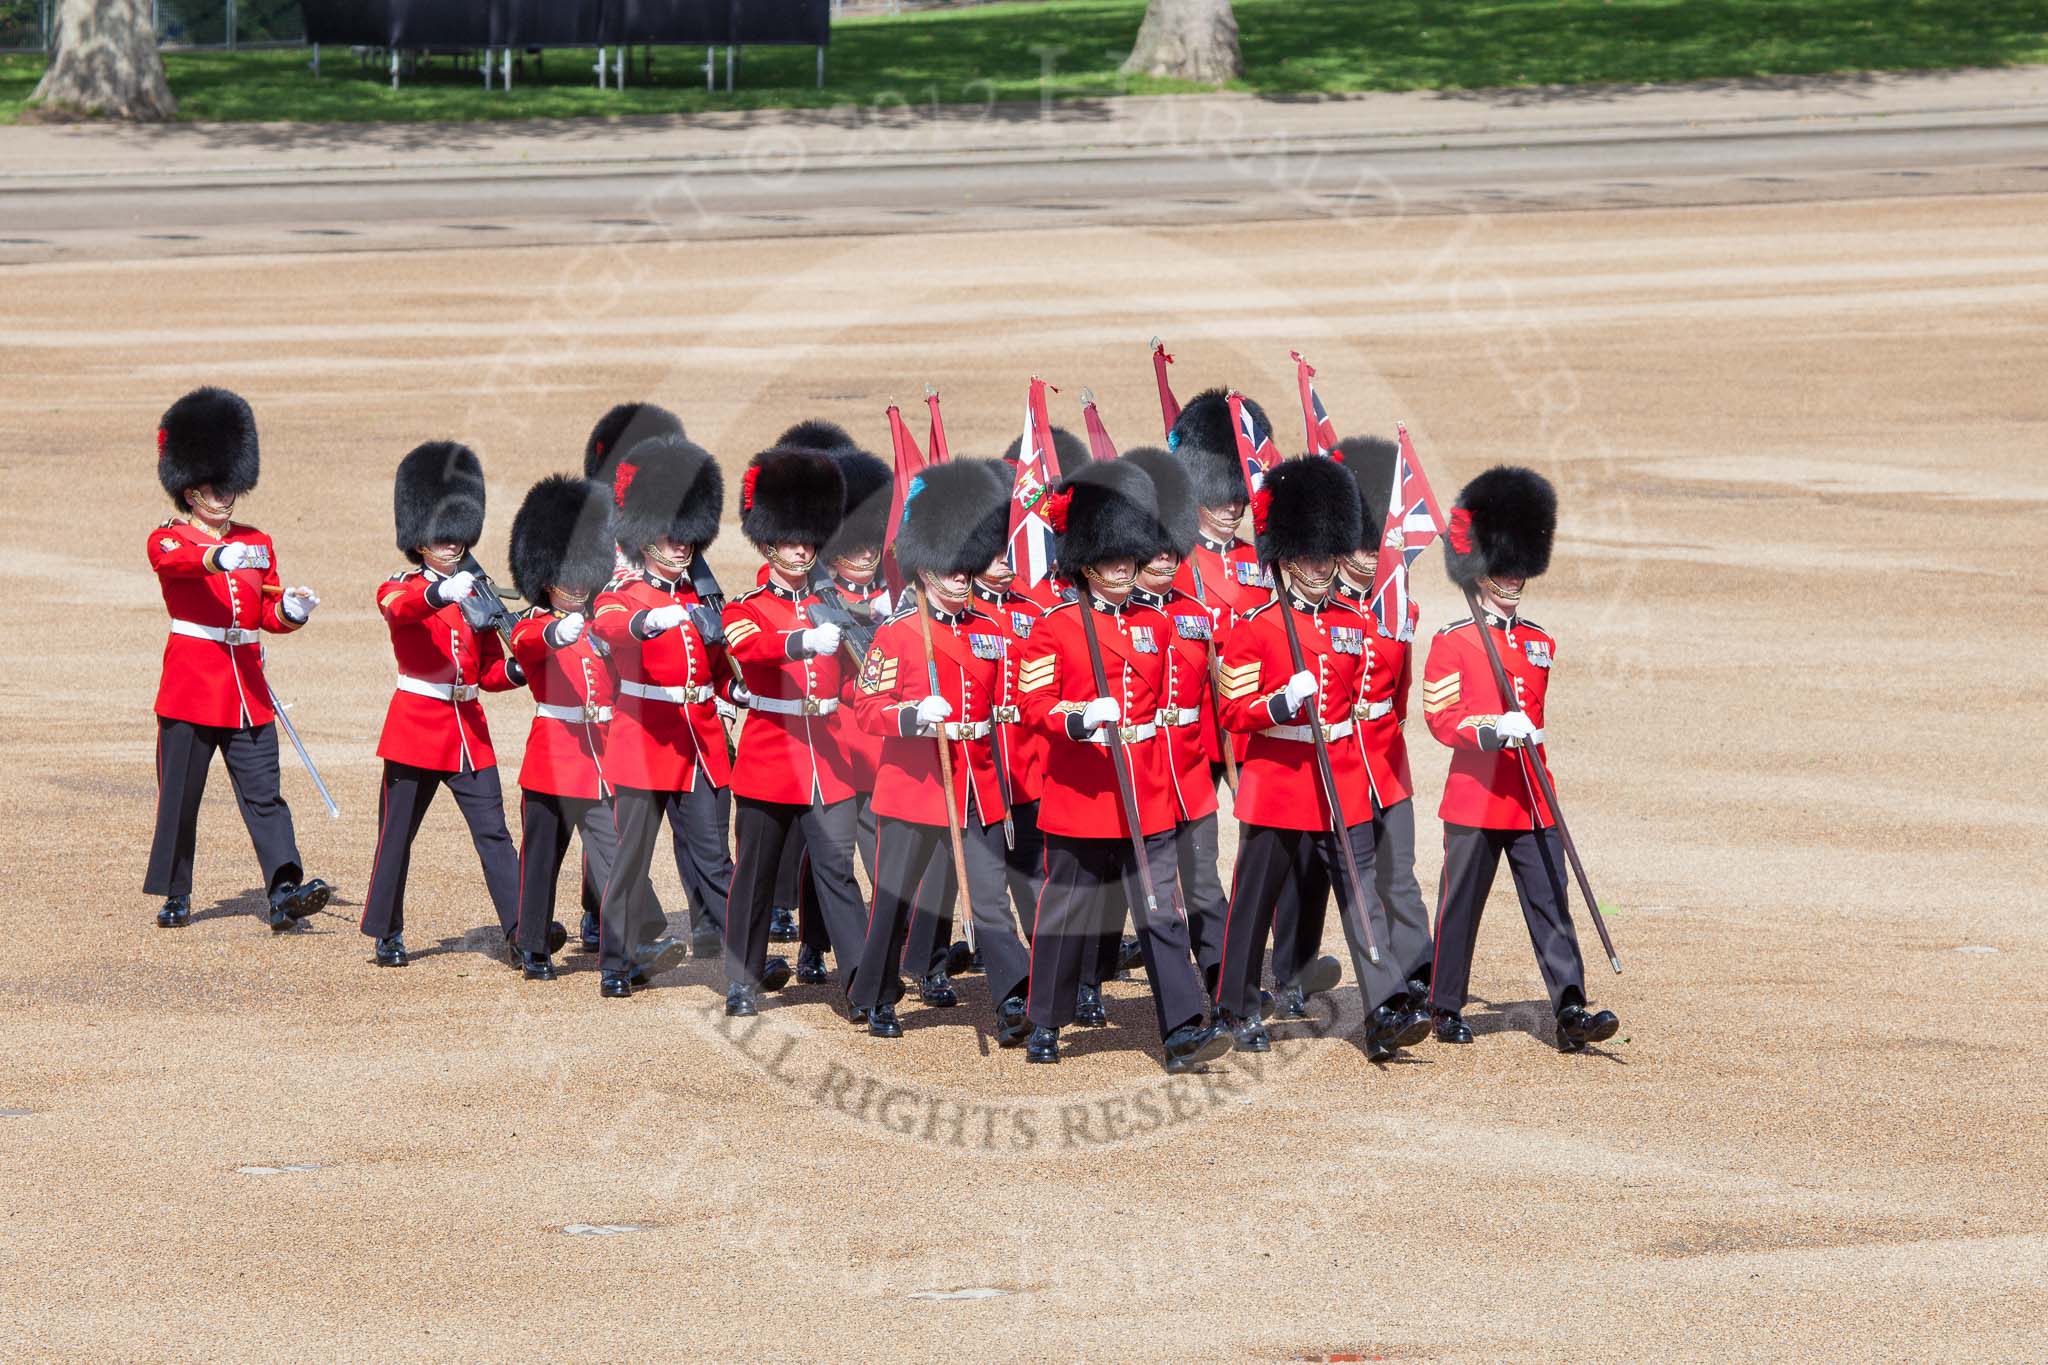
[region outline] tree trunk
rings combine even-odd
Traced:
[[[1230,0],[1150,0],[1132,52],[1121,68],[1125,74],[1138,74],[1218,84],[1244,74],[1238,30]]]
[[[29,100],[30,109],[47,118],[93,117],[132,121],[162,121],[174,117],[176,106],[168,86],[151,19],[151,0],[62,0],[56,22],[50,64]]]

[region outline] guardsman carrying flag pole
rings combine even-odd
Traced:
[[[1027,957],[1008,911],[1003,821],[1006,812],[993,740],[994,716],[1010,639],[1003,627],[975,607],[972,581],[1001,551],[1008,536],[1007,484],[981,461],[932,466],[915,477],[904,501],[903,522],[892,546],[909,590],[929,595],[930,622],[920,623],[918,604],[901,608],[879,629],[856,682],[855,710],[863,727],[884,739],[874,803],[879,820],[876,870],[865,943],[850,1000],[875,1037],[901,1037],[895,1006],[903,991],[898,965],[920,883],[939,882],[939,903],[953,895],[959,879],[946,845],[954,829],[965,871],[965,896],[996,1010],[995,1030],[1001,1047],[1024,1043]],[[950,746],[950,765],[941,763],[942,744]]]
[[[1522,466],[1496,466],[1468,483],[1457,499],[1446,534],[1446,568],[1453,583],[1475,596],[1481,620],[1468,616],[1441,629],[1431,643],[1424,674],[1424,708],[1432,734],[1454,752],[1440,808],[1445,846],[1431,995],[1437,1037],[1446,1043],[1470,1043],[1473,1035],[1462,1018],[1479,920],[1500,860],[1506,857],[1556,1018],[1558,1045],[1568,1053],[1611,1037],[1619,1028],[1614,1012],[1588,1008],[1582,957],[1568,907],[1560,822],[1547,793],[1544,714],[1555,654],[1554,637],[1519,614],[1526,585],[1549,566],[1557,516],[1556,492],[1541,475]],[[1505,675],[1509,696],[1492,671],[1498,666]]]

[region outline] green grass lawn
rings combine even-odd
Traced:
[[[2048,0],[1493,0],[1235,0],[1248,73],[1234,88],[1271,95],[1581,82],[1637,82],[2048,62]],[[511,94],[484,91],[477,75],[439,62],[391,92],[383,70],[360,70],[345,50],[324,53],[325,75],[312,77],[304,50],[169,54],[165,59],[182,118],[191,120],[418,121],[665,113],[779,106],[927,104],[1172,92],[1192,88],[1172,82],[1123,80],[1116,72],[1135,35],[1145,0],[1051,0],[843,22],[827,52],[827,89],[814,90],[812,49],[750,48],[733,95],[704,91],[700,49],[657,49],[651,78],[635,69],[624,92],[596,90],[588,51],[548,52],[543,76],[530,61]],[[41,72],[36,54],[0,57],[0,122],[13,122]]]

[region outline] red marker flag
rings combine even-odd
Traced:
[[[890,586],[892,598],[901,594],[905,583],[895,561],[893,546],[902,522],[905,501],[912,482],[927,464],[924,454],[919,450],[896,405],[890,404],[887,411],[893,449],[894,473],[891,507],[883,546],[883,563],[885,575]],[[936,396],[929,399],[936,415]]]
[[[1084,390],[1083,409],[1084,421],[1092,459],[1096,461],[1116,460],[1118,452],[1106,431],[1091,393]]]
[[[1338,439],[1333,423],[1316,392],[1313,382],[1315,371],[1297,350],[1289,353],[1297,365],[1297,379],[1306,432],[1306,449],[1310,454],[1327,457],[1333,454],[1337,447]]]
[[[944,431],[937,391],[928,386],[926,399],[930,418],[928,445],[931,463],[942,464],[950,460],[950,452]]]
[[[1405,424],[1397,422],[1399,452],[1393,472],[1387,519],[1381,540],[1371,606],[1380,623],[1379,630],[1390,639],[1410,640],[1414,632],[1409,610],[1408,569],[1437,536],[1446,533],[1447,522],[1420,465]],[[1397,624],[1397,629],[1389,629],[1389,622]]]
[[[1049,493],[1052,441],[1046,402],[1047,383],[1035,377],[1030,381],[1010,510],[1009,549],[1014,570],[1027,586],[1035,586],[1051,575],[1053,559],[1053,530],[1041,514],[1041,505]]]
[[[1170,433],[1179,415],[1181,407],[1171,390],[1167,376],[1167,368],[1173,361],[1173,357],[1166,352],[1162,341],[1156,337],[1152,339],[1152,355],[1161,408],[1164,432]]]

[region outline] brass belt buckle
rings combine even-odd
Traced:
[[[992,710],[992,719],[999,723],[1017,723],[1019,719],[1019,707],[1007,705],[997,707]]]
[[[807,695],[802,698],[801,712],[808,716],[821,714],[821,704],[820,699]]]
[[[584,723],[588,724],[595,723],[599,719],[600,709],[595,703],[586,701],[582,707],[582,715]]]
[[[1119,734],[1121,741],[1127,744],[1137,742],[1139,737],[1138,733],[1140,726],[1133,724],[1128,724],[1119,727]]]

